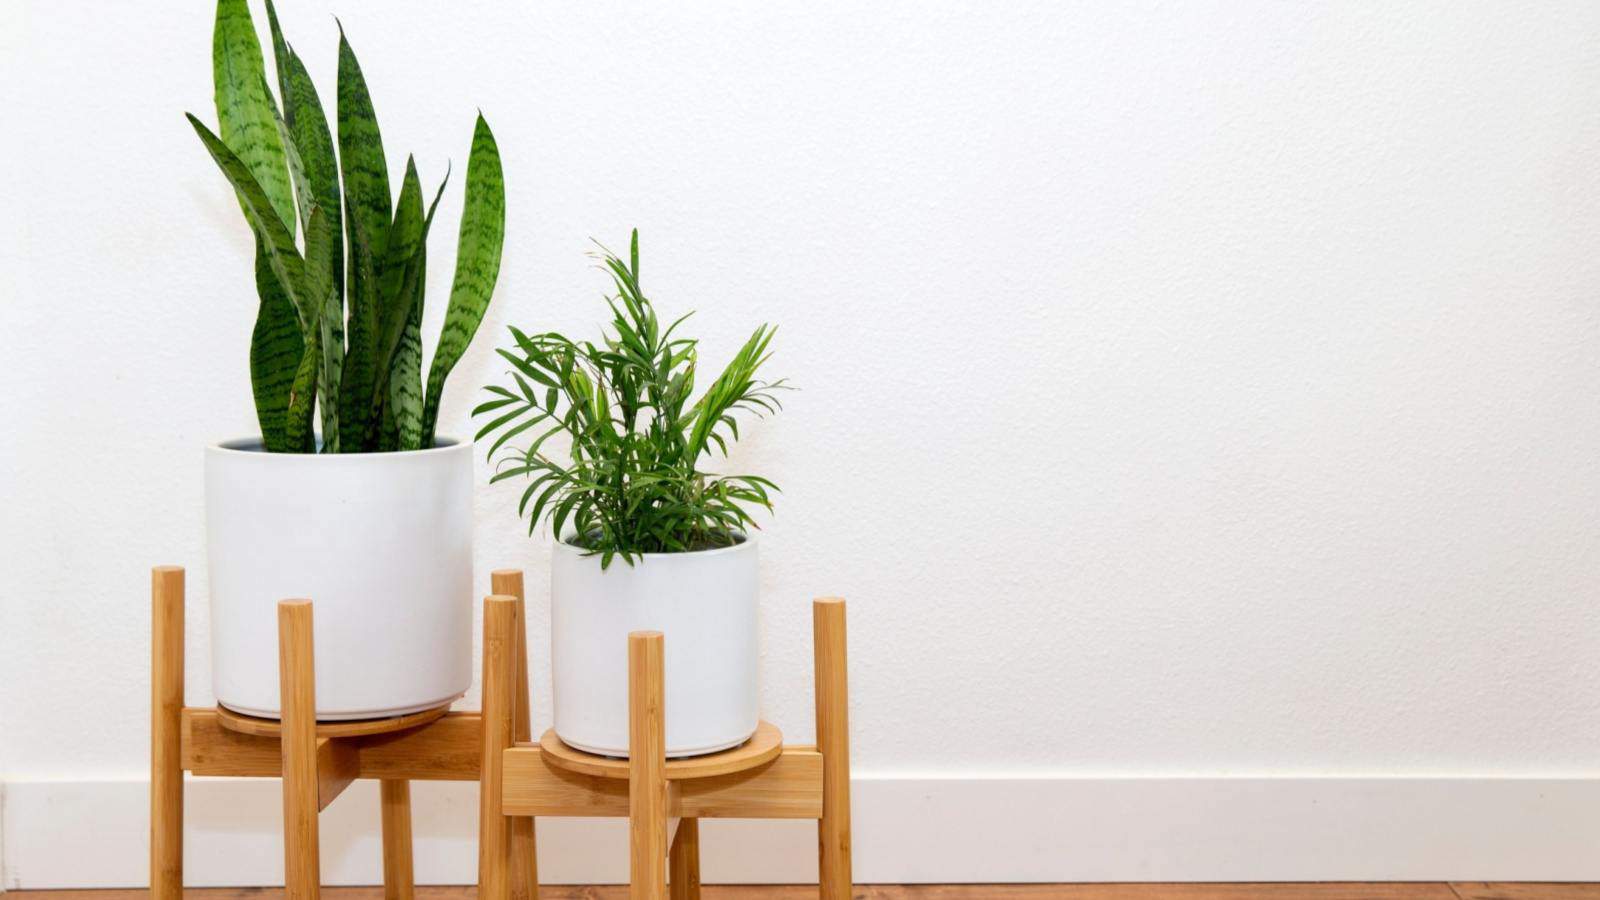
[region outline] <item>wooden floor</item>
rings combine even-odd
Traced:
[[[1046,900],[1278,900],[1600,900],[1600,884],[1441,882],[1405,883],[1186,884],[1002,885],[885,885],[857,886],[855,900]],[[809,900],[816,897],[815,886],[707,886],[702,889],[705,900]],[[56,891],[15,891],[5,894],[6,900],[146,900],[147,890],[60,890]],[[620,886],[592,887],[542,886],[540,900],[625,900],[628,888]],[[284,896],[281,888],[218,889],[189,889],[185,894],[203,900],[275,900]],[[417,900],[475,900],[474,887],[423,887],[416,890]],[[382,888],[325,888],[322,893],[330,900],[383,900]]]

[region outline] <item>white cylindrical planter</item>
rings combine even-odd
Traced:
[[[552,659],[555,731],[564,743],[586,752],[627,757],[629,736],[627,635],[632,631],[653,630],[664,633],[665,735],[667,756],[679,757],[708,753],[738,745],[753,735],[758,723],[758,555],[755,543],[748,539],[735,546],[695,552],[642,554],[631,566],[618,556],[602,571],[601,559],[562,541],[554,546],[552,564]]]
[[[318,718],[332,720],[386,717],[436,707],[464,694],[472,679],[472,444],[441,439],[429,450],[357,454],[284,454],[263,452],[259,438],[208,446],[205,465],[213,688],[218,702],[242,714],[276,718],[280,712],[276,604],[282,599],[303,598],[313,601],[315,690]]]

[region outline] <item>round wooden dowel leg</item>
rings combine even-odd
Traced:
[[[526,606],[523,573],[520,569],[502,569],[491,572],[491,587],[494,594],[514,597],[517,603],[515,707],[513,731],[515,741],[520,743],[531,742],[531,707],[529,691]],[[510,890],[512,900],[537,900],[538,892],[534,818],[529,816],[511,817],[509,838],[511,855]]]
[[[482,718],[483,739],[480,784],[479,895],[482,900],[507,900],[510,894],[509,821],[502,812],[503,753],[512,744],[515,710],[516,629],[520,627],[515,597],[492,594],[484,603],[483,677]]]
[[[698,818],[681,818],[671,846],[669,857],[669,883],[671,900],[700,900],[700,882]]]
[[[819,893],[821,900],[850,900],[852,892],[851,856],[847,666],[844,600],[835,598],[815,599],[813,606],[816,727],[818,749],[823,753],[823,810],[819,825]]]
[[[183,767],[181,755],[181,730],[184,672],[184,569],[165,565],[152,570],[153,627],[152,632],[152,685],[150,887],[153,900],[181,900],[183,875]]]
[[[413,850],[409,782],[405,780],[380,780],[382,842],[383,848],[383,881],[386,900],[413,900]]]
[[[661,632],[633,632],[628,639],[629,659],[630,867],[632,900],[666,900],[667,786],[665,771],[664,711],[663,687],[664,641]]]
[[[310,600],[285,600],[278,603],[281,722],[281,747],[284,812],[285,882],[288,900],[317,900],[320,889],[319,832],[318,826],[319,796],[314,684],[312,610]]]

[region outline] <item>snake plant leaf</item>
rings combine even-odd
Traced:
[[[373,272],[373,253],[360,220],[352,209],[346,209],[346,225],[355,237],[351,246],[351,286],[347,331],[348,348],[344,359],[338,398],[341,452],[366,452],[375,448],[382,406],[374,404],[374,383],[377,379],[376,356],[379,323],[378,318],[377,280]]]
[[[316,312],[299,296],[304,266],[292,234],[278,216],[271,202],[244,162],[229,149],[226,144],[191,114],[185,114],[208,151],[236,191],[252,228],[263,240],[268,262],[282,289],[293,303],[302,328],[315,319]]]
[[[413,300],[407,288],[408,275],[414,271],[413,259],[423,240],[423,222],[422,191],[414,160],[409,158],[391,229],[389,242],[378,278],[379,314],[379,336],[376,368],[378,372],[389,373],[403,331],[411,315]],[[373,402],[387,399],[388,388],[384,378],[378,378],[374,386],[377,393]]]
[[[298,367],[304,355],[304,348],[295,308],[272,270],[263,237],[256,236],[255,272],[259,304],[249,350],[250,373],[255,406],[265,449],[270,452],[287,452],[291,450],[287,437],[287,414],[290,396]]]
[[[337,116],[338,140],[344,190],[351,217],[358,221],[372,254],[374,271],[385,257],[391,221],[391,195],[382,140],[373,105],[359,63],[340,26],[337,92]]]
[[[315,437],[312,425],[320,357],[320,328],[313,327],[307,331],[309,339],[304,342],[303,352],[290,388],[285,419],[285,442],[289,452],[310,453],[315,451]]]
[[[412,279],[412,306],[393,358],[388,381],[388,408],[395,424],[397,436],[397,450],[415,450],[421,447],[422,425],[422,403],[420,322],[423,305],[423,285],[425,281],[425,247],[419,247],[415,259],[416,278]]]
[[[430,368],[424,407],[421,446],[432,447],[444,381],[462,356],[480,324],[497,280],[504,237],[505,197],[501,161],[492,131],[481,113],[477,119],[468,168],[456,263],[451,294],[441,334]]]
[[[282,33],[273,0],[266,0],[265,4],[274,54],[275,70],[277,76],[280,96],[285,107],[284,118],[292,122],[294,114],[287,108],[290,91],[287,77],[288,45]]]
[[[304,168],[304,164],[295,144],[289,127],[275,102],[268,99],[275,126],[279,133],[284,148],[286,161],[300,222],[304,226],[308,224],[313,203],[313,197]]]
[[[246,0],[218,0],[213,36],[214,96],[222,141],[242,162],[260,187],[281,225],[293,235],[295,228],[295,206],[286,165],[285,149],[275,120],[271,95],[267,88],[263,56]]]
[[[324,297],[319,339],[323,357],[319,372],[319,397],[322,404],[323,452],[338,452],[341,447],[337,413],[345,346],[344,299],[345,260],[340,236],[343,230],[342,203],[339,168],[326,115],[308,71],[298,54],[289,48],[287,55],[284,107],[291,135],[291,144],[299,155],[313,207],[326,217],[330,225],[332,250],[327,262],[333,289]],[[310,218],[305,226],[310,233]]]
[[[316,369],[316,392],[320,400],[320,416],[325,452],[338,452],[338,370],[342,363],[342,345],[328,345],[332,332],[326,320],[329,315],[337,317],[342,315],[336,292],[337,288],[332,261],[343,249],[335,247],[340,238],[332,219],[321,206],[314,206],[307,220],[305,248],[305,293],[318,310],[316,326],[311,332],[320,356]]]
[[[390,367],[388,408],[394,420],[399,450],[413,450],[421,448],[423,395],[421,377],[421,349],[420,323],[423,310],[426,279],[426,239],[449,176],[448,169],[424,218],[416,252],[410,261],[402,292],[412,297],[411,307]]]

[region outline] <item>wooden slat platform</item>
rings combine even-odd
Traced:
[[[854,900],[1070,900],[1600,900],[1600,883],[1566,884],[1540,883],[1420,882],[1410,883],[1181,884],[980,885],[857,885]],[[814,900],[817,888],[812,885],[756,886],[707,886],[702,889],[707,900]],[[12,891],[5,900],[145,900],[149,892],[142,890],[59,890],[55,891]],[[540,886],[541,900],[625,900],[627,886]],[[276,900],[284,895],[280,888],[189,889],[184,894],[206,900]],[[476,887],[417,887],[416,900],[476,900]],[[383,900],[382,887],[355,888],[324,888],[322,894],[330,900]]]

